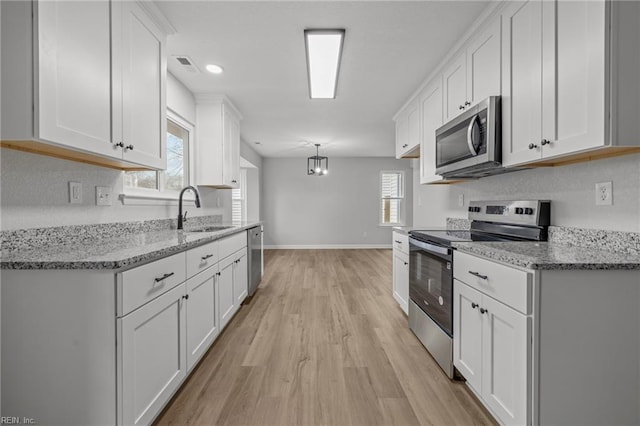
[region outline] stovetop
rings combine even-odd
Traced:
[[[434,242],[446,246],[450,246],[454,242],[485,241],[509,241],[514,240],[509,238],[492,234],[475,231],[453,230],[415,230],[408,232],[412,237],[425,242]]]

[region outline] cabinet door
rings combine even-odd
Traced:
[[[543,147],[543,156],[546,158],[580,151],[601,146],[609,141],[605,129],[605,120],[607,113],[605,98],[606,85],[605,81],[607,26],[604,0],[592,1],[565,1],[543,2],[543,79],[544,83],[543,98],[543,137],[551,142]]]
[[[482,33],[472,39],[471,43],[468,47],[466,53],[467,57],[466,61],[467,67],[467,101],[473,104],[490,96],[499,96],[501,92],[501,20],[499,15]]]
[[[509,3],[502,15],[503,30],[502,81],[502,104],[503,130],[502,134],[503,164],[509,166],[532,161],[541,157],[542,117],[542,2],[535,0]],[[533,148],[529,148],[529,144],[535,144]]]
[[[409,125],[407,116],[403,114],[397,118],[396,123],[396,158],[401,158],[404,152],[408,146],[409,130]]]
[[[239,122],[235,116],[224,103],[223,106],[223,178],[224,184],[230,187],[237,188],[239,184],[239,149],[240,137]]]
[[[149,424],[160,411],[186,376],[185,337],[185,312],[183,304],[185,288],[184,284],[177,287],[118,320],[118,326],[120,358],[119,378],[121,391],[119,401],[120,410],[119,417],[121,424]]]
[[[213,267],[187,281],[187,295],[188,295],[186,312],[187,324],[186,338],[187,356],[187,370],[190,371],[195,364],[207,350],[213,342],[219,333],[216,301],[215,294],[215,284],[217,268]]]
[[[409,264],[407,255],[396,250],[394,250],[393,257],[393,296],[405,313],[408,314],[409,284]]]
[[[45,140],[108,156],[120,156],[120,150],[113,150],[111,134],[111,97],[110,6],[108,1],[77,2],[39,1],[37,5],[36,12],[38,67],[35,71],[37,80],[37,106],[36,137]]]
[[[425,184],[442,180],[442,177],[435,174],[436,166],[436,145],[435,132],[443,123],[442,79],[438,78],[435,82],[428,86],[422,93],[420,97],[420,109],[422,117],[421,143],[420,154],[420,183]]]
[[[480,306],[487,311],[483,315],[482,344],[482,397],[485,402],[504,424],[530,424],[530,409],[527,403],[530,372],[530,344],[531,338],[530,319],[524,315],[489,297],[484,296]]]
[[[446,70],[443,75],[444,99],[445,122],[461,113],[466,106],[467,98],[466,56],[463,52]]]
[[[234,283],[233,283],[235,303],[236,305],[236,311],[240,306],[241,304],[247,296],[248,292],[248,269],[247,256],[246,251],[236,260],[236,262],[234,265]]]
[[[218,311],[220,315],[219,324],[220,330],[223,330],[235,312],[235,302],[233,281],[234,269],[234,264],[235,258],[229,257],[220,262],[220,269],[218,279]]]
[[[138,4],[134,2],[114,2],[114,44],[114,100],[119,100],[114,111],[114,137],[121,136],[124,147],[123,159],[152,168],[166,169],[165,147],[166,143],[166,57],[164,36]]]
[[[481,293],[455,279],[454,284],[454,304],[453,308],[454,316],[454,365],[466,379],[468,383],[479,395],[482,391],[482,343],[482,317],[480,306],[482,299]]]

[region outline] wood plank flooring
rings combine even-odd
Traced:
[[[265,250],[265,275],[254,297],[243,306],[157,421],[159,425],[181,424],[218,425],[462,425],[496,424],[461,382],[451,382],[444,374],[408,328],[406,317],[392,297],[392,250]]]

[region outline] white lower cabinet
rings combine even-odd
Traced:
[[[408,314],[409,288],[409,244],[408,235],[401,232],[393,232],[393,296],[405,313]]]
[[[120,407],[120,424],[127,425],[149,424],[161,410],[186,376],[187,367],[185,353],[186,336],[185,285],[182,284],[118,320],[119,346],[119,359],[120,397],[118,403]]]
[[[220,330],[219,326],[218,311],[216,300],[216,294],[218,275],[218,267],[214,266],[186,281],[187,301],[187,341],[186,345],[187,351],[187,370],[190,371],[214,341],[218,335]]]
[[[247,255],[246,250],[242,251],[236,261],[234,268],[234,294],[235,302],[239,305],[244,301],[248,294],[248,270]]]
[[[531,424],[531,411],[529,401],[528,389],[531,370],[531,318],[502,302],[509,299],[508,294],[500,301],[486,294],[485,287],[493,290],[495,297],[500,298],[501,293],[494,291],[505,283],[515,287],[528,288],[528,278],[526,274],[521,279],[509,282],[510,276],[503,265],[492,267],[491,262],[456,253],[457,257],[454,261],[454,341],[454,365],[465,378],[467,383],[501,423],[518,425]],[[459,280],[469,272],[459,270],[460,266],[467,268],[472,265],[481,272],[471,271],[485,278],[470,280],[468,285]]]
[[[220,314],[220,327],[224,328],[235,312],[236,307],[233,286],[233,271],[235,259],[228,257],[220,262],[219,268],[220,268],[218,299],[218,307]]]

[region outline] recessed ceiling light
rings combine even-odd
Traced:
[[[214,74],[219,74],[223,73],[223,69],[221,66],[213,64],[209,64],[207,65],[206,66],[206,70]]]
[[[331,99],[335,98],[336,94],[337,81],[345,31],[344,29],[306,29],[304,33],[307,58],[307,69],[308,73],[310,97],[313,99]]]

